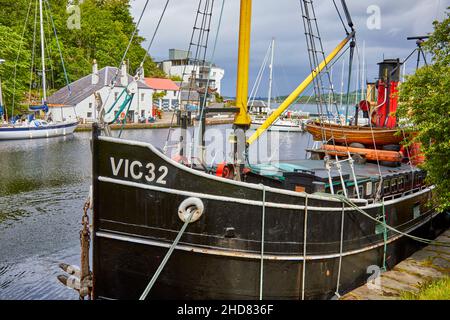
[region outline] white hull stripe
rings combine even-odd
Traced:
[[[243,258],[259,260],[261,259],[261,254],[255,254],[238,251],[225,250],[204,248],[186,245],[177,245],[175,249],[183,251],[192,252],[202,254],[206,254],[231,257]],[[98,237],[110,239],[158,247],[169,248],[172,244],[140,238],[134,236],[122,235],[110,232],[102,231],[98,231],[94,234]],[[337,254],[313,255],[306,256],[300,255],[264,255],[264,260],[296,261],[333,259],[341,256],[338,252]],[[359,249],[345,252],[342,253],[342,257],[349,256],[364,252],[384,246],[384,241],[376,244]],[[431,215],[419,224],[411,228],[405,233],[409,233],[423,225],[432,219],[434,215]],[[388,244],[393,242],[404,236],[402,235],[396,235],[385,242]]]
[[[144,147],[149,149],[163,160],[180,169],[191,174],[218,181],[225,183],[247,188],[259,190],[262,192],[263,188],[267,191],[303,198],[307,196],[311,199],[328,200],[326,201],[340,202],[340,200],[324,197],[319,195],[309,194],[302,192],[298,192],[274,188],[267,186],[262,186],[258,184],[244,182],[227,179],[189,168],[171,159],[163,154],[152,145],[148,143],[137,141],[126,140],[112,137],[101,136],[97,139],[103,141],[134,146]],[[367,204],[367,200],[363,199],[351,199],[351,202]]]
[[[189,197],[197,197],[205,199],[227,202],[239,203],[247,205],[271,207],[276,208],[292,210],[304,210],[306,206],[302,205],[285,204],[281,203],[265,202],[254,200],[250,200],[239,198],[212,195],[210,194],[199,193],[168,188],[129,181],[100,176],[98,180],[102,182],[149,190],[172,194],[181,195]],[[385,206],[393,204],[397,202],[403,201],[412,197],[415,197],[430,190],[427,188],[415,193],[395,199],[384,202]],[[308,206],[308,210],[331,212],[329,211],[342,212],[342,207],[318,207]],[[361,209],[369,209],[383,206],[380,202],[362,207],[358,207]],[[344,211],[355,211],[355,208],[345,206]],[[321,197],[323,198],[327,199],[329,198]]]

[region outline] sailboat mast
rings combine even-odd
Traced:
[[[268,101],[268,111],[270,110],[271,102],[272,87],[273,73],[273,67],[274,49],[275,40],[276,39],[272,38],[271,49],[271,59],[269,67],[269,82]]]
[[[46,89],[46,83],[45,62],[45,50],[44,45],[45,47],[44,40],[45,42],[44,38],[43,17],[43,11],[42,0],[39,0],[40,18],[40,27],[41,47],[41,51],[42,71],[42,77],[43,97],[43,104],[45,104],[47,100]]]

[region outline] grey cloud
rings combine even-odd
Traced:
[[[450,0],[369,0],[348,0],[347,3],[357,30],[358,48],[362,50],[363,40],[365,44],[365,58],[367,65],[367,79],[372,80],[377,74],[377,63],[384,58],[404,58],[415,48],[414,41],[407,41],[405,37],[431,32],[433,19],[443,19],[444,9],[450,5]],[[274,87],[279,89],[275,94],[287,94],[298,85],[309,72],[309,67],[302,21],[299,0],[253,0],[252,38],[250,77],[250,89],[254,81],[272,37],[276,37],[276,45],[274,69]],[[150,53],[156,60],[167,58],[169,48],[187,49],[199,0],[171,0],[165,17]],[[239,12],[239,0],[226,0],[223,18],[214,62],[226,70],[222,85],[225,95],[233,96],[235,91]],[[330,51],[346,35],[331,0],[315,0],[315,6],[320,30],[326,52]],[[140,26],[140,34],[147,39],[151,37],[166,0],[155,0],[150,2]],[[366,9],[371,5],[377,5],[381,11],[381,30],[368,30],[366,23],[369,16]],[[212,27],[210,49],[214,40],[221,0],[215,0],[215,15]],[[144,5],[145,0],[133,0],[132,11],[136,21]],[[335,69],[335,84],[340,83],[341,63]],[[260,95],[266,95],[267,81],[261,84]],[[411,60],[407,65],[408,73],[412,71],[415,63]],[[341,1],[335,0],[339,7]]]

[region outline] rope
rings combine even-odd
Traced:
[[[173,251],[177,245],[180,239],[191,220],[195,211],[196,210],[189,210],[191,211],[188,217],[179,232],[176,238],[169,249],[163,260],[156,271],[149,283],[140,297],[139,300],[143,300],[145,299],[164,268],[167,262],[172,254]]]
[[[340,296],[339,291],[341,272],[342,263],[343,245],[343,241],[344,225],[344,221],[345,205],[346,204],[342,203],[341,223],[340,243],[339,261],[338,272],[337,280],[336,289],[335,295],[339,298]]]
[[[263,193],[262,206],[262,214],[261,235],[261,252],[260,273],[260,285],[259,296],[259,300],[262,300],[263,294],[263,278],[264,272],[263,274],[264,268],[264,263],[263,265],[264,259],[264,245],[265,225],[265,208],[266,190],[265,185],[261,184],[260,184],[262,188]]]
[[[183,85],[184,77],[186,76],[186,72],[187,66],[191,60],[195,62],[194,66],[192,71],[197,71],[198,64],[199,60],[198,55],[198,47],[202,45],[199,43],[194,43],[195,30],[199,30],[199,32],[206,32],[203,27],[206,11],[206,7],[205,8],[204,11],[201,26],[197,28],[197,23],[199,19],[199,15],[201,14],[200,8],[201,9],[202,0],[199,0],[196,17],[194,23],[193,29],[189,43],[187,53],[191,52],[191,48],[196,45],[197,47],[195,59],[190,59],[187,56],[187,63],[184,65],[180,83],[180,89],[177,95],[177,99],[179,102],[179,109],[181,112],[181,96]],[[164,147],[163,148],[165,154],[167,151],[167,145],[168,145],[171,133],[173,130],[173,125],[175,116],[175,112],[173,112]],[[189,83],[189,88],[187,100],[189,103],[192,87]],[[207,42],[203,47],[206,52]],[[205,6],[207,5],[209,3],[205,3]],[[209,27],[207,31],[209,32]],[[212,6],[211,11],[212,13]]]
[[[13,87],[12,106],[12,110],[11,117],[13,120],[14,115],[15,99],[16,86],[17,68],[18,62],[20,55],[22,47],[24,36],[26,29],[31,8],[32,0],[31,0],[29,5],[27,14],[23,30],[18,52],[16,59],[14,70],[14,83]],[[37,9],[36,11],[35,9],[35,17],[36,15]],[[33,48],[33,56],[34,54],[34,46]],[[36,5],[37,7],[37,3],[36,1]]]
[[[450,247],[450,244],[448,243],[427,239],[411,235],[407,233],[401,231],[389,225],[384,222],[379,221],[378,219],[374,218],[355,204],[344,197],[339,195],[331,195],[324,193],[317,193],[319,195],[340,200],[356,210],[358,212],[362,214],[371,220],[386,227],[388,229],[400,235],[408,237],[419,242],[447,247]]]
[[[346,27],[340,12],[335,2],[335,0],[333,0],[333,3],[338,14],[340,20],[346,33],[349,34],[349,33]]]
[[[382,269],[385,271],[387,270],[386,266],[386,262],[387,244],[387,239],[386,214],[384,202],[384,199],[382,199],[382,205],[383,223],[384,226],[383,231],[383,239],[384,243],[383,252],[383,265]]]
[[[164,16],[169,2],[171,0],[167,0],[162,13],[159,19],[151,40],[146,50],[146,53],[141,63],[142,65],[146,62],[145,61],[149,55],[149,52],[155,38],[157,32]],[[145,11],[145,8],[144,9]]]
[[[146,2],[133,32],[130,38],[129,42],[120,62],[119,66],[116,71],[116,72],[113,77],[110,84],[109,92],[105,100],[105,102],[102,107],[103,109],[105,105],[106,106],[110,96],[117,82],[117,77],[125,60],[126,56],[131,45],[138,30],[139,25],[147,6],[150,0],[146,0]],[[107,77],[106,73],[104,77]]]
[[[28,102],[30,106],[32,103],[32,96],[33,76],[34,76],[33,71],[35,62],[35,58],[36,38],[36,32],[37,16],[38,8],[37,10],[38,3],[36,0],[35,9],[33,34],[32,53],[30,71],[29,95],[29,97]],[[14,87],[13,100],[13,108],[12,113],[14,113],[14,103],[15,89]]]
[[[129,99],[127,111],[126,109],[125,114],[125,118],[120,129],[118,136],[118,138],[120,138],[126,123],[127,116],[132,103],[132,100],[134,96],[134,94],[132,94]],[[119,112],[118,113],[119,115]]]
[[[60,57],[62,64],[64,74],[69,93],[65,101],[64,99],[64,104],[67,99],[72,93],[67,73],[63,57],[62,52],[57,34],[57,33],[53,18],[51,11],[50,3],[46,0],[45,3],[47,3],[50,20],[52,24],[53,29]],[[74,114],[77,119],[77,115],[75,106],[73,106]]]
[[[259,89],[260,82],[262,78],[263,73],[268,60],[269,54],[271,49],[271,45],[270,45],[267,50],[260,68],[257,75],[256,79],[249,96],[250,98],[250,106],[253,107],[254,101],[254,100]]]
[[[215,53],[217,45],[217,42],[221,25],[223,13],[224,8],[225,0],[223,0],[221,6],[221,7],[218,24],[217,26],[216,35],[214,41],[213,49],[209,65],[209,72],[207,81],[205,89],[205,98],[203,99],[203,103],[200,114],[200,120],[204,118],[203,117],[204,110],[206,106],[206,102],[208,94],[208,90],[211,77],[211,69],[213,62],[215,58]],[[202,121],[200,121],[199,126],[199,134],[201,134],[202,130]],[[203,162],[203,154],[201,158]],[[201,149],[202,153],[205,151]]]
[[[308,194],[305,194],[305,203],[304,220],[303,241],[303,258],[302,279],[302,290],[301,297],[303,301],[305,298],[305,286],[306,258],[306,246],[307,234],[307,230],[308,202]]]

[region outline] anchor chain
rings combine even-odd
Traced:
[[[90,238],[91,235],[89,217],[88,212],[91,207],[90,195],[84,204],[81,222],[82,227],[79,233],[81,250],[81,267],[64,263],[60,263],[59,267],[69,275],[58,275],[57,277],[60,282],[66,286],[75,290],[79,293],[79,299],[83,300],[86,298],[91,301],[92,297],[92,273],[90,270],[89,260]]]
[[[80,300],[83,300],[86,295],[91,300],[92,288],[92,274],[90,270],[89,261],[90,235],[91,235],[90,228],[89,218],[88,213],[91,205],[89,197],[85,203],[83,209],[82,223],[82,228],[80,231],[81,258],[81,265],[80,288]]]

